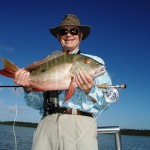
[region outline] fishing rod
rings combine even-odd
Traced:
[[[101,84],[99,85],[95,85],[99,88],[120,88],[125,89],[126,88],[126,84],[118,85],[109,85],[105,84]],[[10,88],[8,87],[12,88],[15,87],[13,88],[23,87],[19,85],[0,85],[1,88]]]
[[[0,87],[4,88],[8,88],[11,87],[11,88],[13,87],[18,88],[16,87],[21,87],[23,86],[15,85],[7,85],[9,86],[6,85],[2,86],[4,85],[1,86],[0,84]]]
[[[118,85],[109,85],[105,84],[101,84],[99,85],[95,85],[99,88],[120,88],[125,89],[126,88],[126,84]]]

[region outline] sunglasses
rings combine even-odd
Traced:
[[[75,28],[67,29],[63,28],[65,29],[61,29],[58,31],[59,35],[63,36],[68,34],[69,33],[72,35],[78,35],[79,31],[79,30]]]

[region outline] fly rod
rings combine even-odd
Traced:
[[[105,84],[101,84],[99,85],[95,85],[99,88],[120,88],[125,89],[126,88],[126,84],[118,85],[109,85]],[[23,86],[17,85],[0,85],[1,88],[9,88],[9,87],[11,88],[15,87],[16,88],[21,87]]]
[[[15,85],[7,85],[9,86],[5,85],[4,86],[0,86],[0,87],[5,88],[13,87],[18,88],[16,87],[21,87],[23,86]]]

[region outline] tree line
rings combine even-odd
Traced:
[[[124,129],[126,128],[120,130],[121,135],[125,135],[140,136],[150,136],[150,130],[146,130],[145,128],[145,130],[143,129],[139,130],[141,129]],[[38,123],[25,122],[21,122],[17,121],[16,122],[12,121],[3,121],[5,122],[0,121],[0,124],[5,125],[13,125],[14,123],[15,126],[28,127],[36,128],[38,124]]]
[[[145,128],[145,130],[143,129],[139,130],[141,129],[121,129],[121,135],[126,135],[139,136],[150,136],[150,130],[146,130]]]
[[[36,128],[38,124],[37,123],[25,122],[21,122],[15,121],[17,122],[11,121],[3,121],[5,122],[0,121],[0,124],[5,125],[13,125],[14,123],[15,126],[28,127]]]

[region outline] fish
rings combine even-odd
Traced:
[[[103,74],[105,72],[105,68],[103,64],[83,54],[67,54],[63,52],[55,52],[47,57],[47,58],[37,61],[26,67],[24,69],[30,72],[29,83],[30,86],[32,87],[33,91],[40,91],[59,90],[67,90],[67,94],[65,98],[65,100],[69,100],[73,94],[76,88],[78,87],[75,81],[76,74],[81,70],[83,71],[87,71],[92,78],[94,79],[99,76]],[[6,58],[2,58],[3,65],[3,69],[0,70],[0,74],[7,77],[12,78],[14,78],[15,72],[19,70],[20,68]]]

